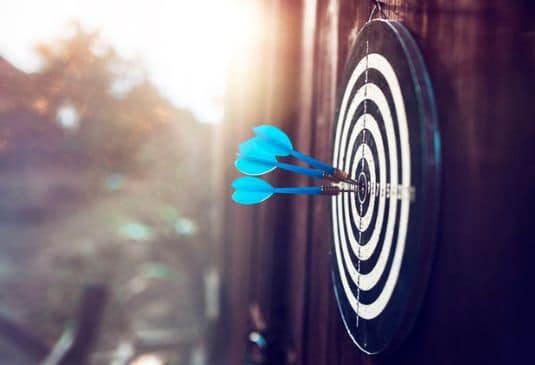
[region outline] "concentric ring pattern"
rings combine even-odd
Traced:
[[[332,198],[331,209],[332,232],[331,273],[338,307],[346,330],[356,344],[366,353],[377,353],[398,346],[413,325],[429,279],[438,214],[440,170],[440,138],[432,88],[421,54],[411,34],[401,23],[387,20],[374,20],[365,25],[354,42],[343,74],[334,123],[332,158],[333,165],[349,174],[357,186],[356,191],[343,193]]]
[[[356,181],[361,173],[365,176],[365,198],[363,203],[358,197],[346,194],[332,198],[334,249],[340,277],[345,295],[357,315],[364,319],[372,319],[378,316],[388,304],[397,281],[404,251],[410,208],[410,199],[398,199],[394,187],[411,187],[411,166],[409,137],[403,95],[395,72],[387,59],[379,54],[373,53],[361,58],[347,84],[339,113],[334,143],[333,166],[349,172]],[[377,295],[364,301],[365,294],[375,288]],[[361,270],[369,265],[369,272]],[[378,78],[382,82],[373,82]]]

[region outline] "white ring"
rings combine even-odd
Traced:
[[[369,259],[372,255],[378,244],[384,217],[385,201],[385,197],[379,197],[379,203],[376,224],[368,242],[363,244],[360,244],[352,230],[348,233],[349,239],[353,252],[359,259],[364,261]],[[376,144],[377,154],[379,161],[379,182],[383,187],[386,183],[386,163],[384,146],[380,130],[374,117],[370,114],[366,114],[366,129],[371,133]],[[363,120],[365,116],[361,115],[353,129],[349,144],[348,150],[352,150],[355,139],[363,128]],[[340,217],[345,216],[341,214],[342,204],[342,198],[337,198]],[[343,201],[346,212],[349,213],[347,206],[347,194],[344,194]],[[346,226],[349,222],[349,217],[346,217]],[[346,121],[351,120],[346,117]],[[353,212],[357,207],[353,208]]]
[[[375,197],[370,197],[368,208],[364,216],[359,212],[356,201],[355,199],[349,199],[349,194],[344,194],[343,200],[344,204],[344,210],[348,212],[347,201],[349,200],[351,205],[352,216],[360,220],[357,225],[359,232],[365,232],[368,228],[372,219],[375,202]],[[367,144],[360,144],[355,155],[358,156],[364,156],[363,158],[368,164],[370,175],[369,181],[374,183],[376,182],[375,163],[371,150]],[[359,158],[358,162],[353,164],[351,171],[351,175],[354,180],[358,166],[361,163]],[[346,222],[351,217],[347,216]],[[366,245],[361,242],[360,245],[362,246]],[[359,245],[358,240],[356,245]]]
[[[346,244],[341,245],[346,268],[354,283],[359,285],[360,290],[368,291],[373,288],[378,282],[386,267],[392,246],[392,240],[394,232],[396,220],[397,198],[390,201],[386,225],[386,230],[382,247],[377,260],[371,271],[365,274],[358,273],[353,263]],[[396,186],[398,182],[397,178],[398,172],[398,161],[396,140],[392,118],[386,98],[380,89],[374,84],[365,84],[358,90],[353,99],[345,121],[351,120],[353,116],[349,113],[356,111],[359,104],[364,101],[364,89],[367,88],[367,98],[376,104],[383,119],[387,136],[388,150],[390,165],[390,183]],[[351,240],[352,232],[348,209],[348,199],[346,194],[343,198],[344,202],[342,210],[342,204],[338,205],[339,219],[344,218],[345,222],[344,226],[348,228],[350,242],[353,248],[355,243]],[[344,169],[349,168],[351,164],[352,154],[346,154]],[[347,242],[346,239],[345,229],[341,228],[340,233],[342,242]],[[351,148],[347,149],[342,138],[340,149],[351,151]],[[382,225],[375,224],[374,231],[382,228]],[[358,217],[358,211],[354,211],[353,215]],[[382,178],[385,174],[381,173],[381,181],[385,181]],[[379,199],[386,199],[384,196]],[[345,214],[341,214],[343,210]]]
[[[404,186],[411,186],[410,148],[408,136],[408,129],[403,97],[397,76],[387,59],[377,53],[372,53],[363,58],[355,68],[346,87],[342,102],[336,129],[333,159],[335,167],[339,167],[344,159],[346,151],[340,150],[341,136],[343,121],[349,98],[355,83],[365,70],[367,66],[381,72],[392,94],[398,123],[401,155],[401,181]],[[340,229],[338,219],[338,197],[332,197],[332,205],[334,244],[339,276],[345,294],[354,312],[362,318],[368,320],[375,318],[383,312],[391,297],[398,278],[404,252],[410,206],[408,200],[401,200],[400,205],[399,227],[395,252],[388,276],[382,291],[371,304],[360,303],[355,297],[347,280],[344,268],[344,261],[341,256],[340,247],[347,250],[345,238],[341,243],[339,235],[344,229]],[[397,199],[392,199],[392,202],[397,202]]]
[[[371,177],[369,179],[366,175],[364,171],[360,171],[359,175],[353,179],[357,181],[358,191],[358,200],[360,205],[364,205],[367,199],[367,194],[369,189]],[[369,166],[368,160],[372,159],[372,163],[374,163],[373,156],[364,156],[364,151],[362,151],[362,159],[357,161],[352,170],[352,175],[356,175],[356,170],[359,164],[365,163],[360,161],[363,159],[369,158],[366,160]],[[354,205],[355,199],[351,199],[352,205]],[[375,169],[374,172],[374,176],[373,180],[375,181]],[[359,150],[356,153],[357,157],[359,154]],[[363,183],[360,182],[362,177]],[[358,214],[362,215],[362,211]],[[364,186],[364,191],[361,190]],[[362,197],[360,196],[363,192]],[[370,169],[368,166],[368,170]]]

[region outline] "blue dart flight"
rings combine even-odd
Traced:
[[[246,176],[244,177],[240,177],[233,181],[232,186],[235,190],[231,198],[237,203],[245,205],[251,205],[260,203],[268,199],[275,194],[304,194],[308,195],[331,194],[339,192],[332,189],[333,188],[327,189],[321,186],[297,187],[274,187],[264,180],[260,178]]]

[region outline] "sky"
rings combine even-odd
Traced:
[[[68,37],[68,24],[74,20],[79,21],[86,30],[99,30],[103,39],[116,49],[122,58],[140,60],[147,69],[149,78],[170,101],[178,107],[191,109],[200,121],[215,124],[222,120],[226,69],[232,52],[238,52],[252,42],[259,23],[259,2],[253,0],[68,0],[4,0],[0,17],[0,55],[18,68],[26,72],[38,72],[41,62],[34,49],[35,43]]]

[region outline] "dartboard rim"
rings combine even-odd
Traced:
[[[336,111],[333,126],[332,156],[334,156],[337,125],[342,99],[347,87],[348,77],[353,71],[356,66],[356,62],[350,62],[360,35],[365,28],[379,23],[385,26],[385,30],[393,33],[400,44],[406,57],[414,87],[419,117],[416,123],[419,129],[423,147],[417,149],[417,153],[421,153],[421,163],[426,175],[425,190],[422,195],[424,213],[423,218],[424,227],[419,234],[420,241],[427,243],[420,247],[418,254],[421,264],[414,268],[414,278],[421,277],[420,283],[412,287],[396,332],[382,348],[371,350],[361,345],[353,333],[344,314],[342,300],[346,300],[344,291],[339,292],[337,278],[339,269],[335,252],[334,219],[332,212],[334,205],[331,201],[330,214],[332,231],[331,236],[331,279],[338,309],[345,328],[353,342],[364,352],[368,354],[375,354],[383,352],[390,352],[398,348],[413,327],[421,307],[424,296],[430,281],[431,269],[434,254],[439,210],[441,170],[440,145],[440,136],[438,128],[438,120],[432,87],[424,61],[414,38],[401,22],[379,19],[367,23],[356,38],[350,50],[343,72],[343,79],[339,89],[336,101]],[[404,253],[403,261],[407,260]],[[411,151],[409,158],[413,159]]]

